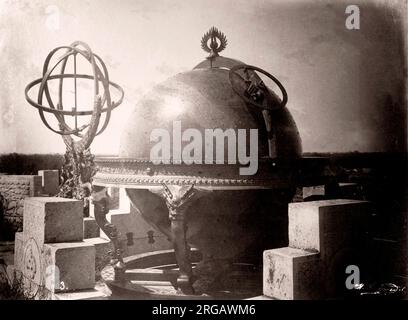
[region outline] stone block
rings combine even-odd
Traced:
[[[299,249],[287,247],[283,248],[268,250],[264,251],[263,260],[263,295],[283,300],[306,299],[319,299],[321,291],[320,288],[321,284],[320,279],[319,254],[306,251]]]
[[[315,186],[311,186],[303,187],[302,189],[303,199],[313,196],[325,196],[326,194],[326,190],[325,185],[319,185]]]
[[[45,243],[52,243],[67,242],[82,241],[84,236],[83,227],[83,208],[82,201],[77,200],[53,197],[35,197],[31,198],[26,198],[24,204],[24,209],[23,230],[27,236],[33,237],[40,247]]]
[[[94,218],[90,217],[86,218],[85,217],[83,221],[84,225],[84,239],[94,238],[99,237],[100,233],[100,229]]]
[[[105,266],[110,262],[112,256],[111,253],[113,250],[113,246],[110,240],[104,239],[105,238],[95,237],[97,238],[92,238],[84,239],[84,242],[95,247],[95,275],[97,279],[100,277],[100,273]]]
[[[40,248],[34,239],[26,236],[22,233],[16,233],[15,246],[15,259],[14,263],[15,269],[22,276],[24,287],[28,290],[29,294],[37,298],[45,293],[64,292],[76,290],[93,288],[95,284],[95,247],[91,244],[83,242],[62,243],[54,244],[45,244]]]
[[[339,199],[294,203],[289,204],[289,247],[264,251],[264,294],[279,299],[314,299],[336,297],[344,290],[345,272],[347,266],[352,264],[364,267],[364,261],[362,247],[365,237],[364,223],[371,213],[371,207],[370,202],[346,199]]]
[[[0,175],[0,193],[2,197],[3,209],[4,231],[13,235],[15,231],[21,231],[23,226],[22,224],[23,218],[23,199],[30,196],[39,196],[41,193],[41,176],[25,175]],[[7,235],[6,238],[10,238]]]
[[[329,200],[294,203],[289,203],[289,247],[307,250],[315,250],[320,252],[323,260],[328,259],[341,249],[351,247],[359,241],[358,237],[361,236],[364,225],[362,222],[369,214],[371,209],[369,202],[356,200],[341,199]]]
[[[52,196],[56,195],[59,191],[59,171],[57,170],[41,170],[37,172],[39,173],[38,174],[42,179],[42,193],[48,195],[48,196]]]
[[[86,289],[92,289],[95,285],[95,247],[91,244],[84,242],[74,242],[70,243],[62,243],[44,244],[43,262],[44,278],[43,282],[48,290],[52,292],[65,292]]]

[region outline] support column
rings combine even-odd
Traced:
[[[188,227],[186,220],[186,212],[195,199],[199,198],[200,192],[193,187],[193,185],[185,186],[181,186],[167,185],[163,184],[163,187],[160,191],[152,190],[151,191],[161,196],[165,201],[169,211],[169,218],[171,222],[171,231],[172,241],[175,252],[177,262],[179,266],[179,275],[177,279],[177,287],[185,294],[194,294],[194,290],[192,286],[192,268],[190,260],[190,246],[188,245],[186,236]]]

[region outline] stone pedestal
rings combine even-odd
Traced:
[[[16,276],[20,277],[21,281],[28,296],[38,299],[56,299],[55,293],[75,292],[79,290],[93,290],[95,285],[95,264],[96,246],[92,242],[84,241],[84,223],[82,213],[83,208],[82,201],[69,199],[48,197],[25,198],[24,213],[24,224],[23,231],[15,234],[15,264]]]
[[[363,268],[360,259],[362,255],[362,246],[364,242],[364,222],[370,213],[371,207],[368,202],[353,200],[343,200],[339,199],[298,203],[289,203],[289,247],[264,251],[264,283],[263,290],[265,295],[280,299],[314,299],[335,297],[341,291],[345,289],[345,282],[348,275],[345,272],[347,265],[353,264]]]
[[[55,197],[34,197],[30,198],[26,198],[24,202],[24,209],[23,230],[26,234],[35,239],[40,247],[45,243],[55,243],[81,241],[83,240],[83,224],[82,201]]]

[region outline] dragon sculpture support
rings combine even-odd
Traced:
[[[171,238],[176,257],[177,263],[179,267],[179,274],[177,280],[177,287],[185,294],[194,294],[192,276],[193,278],[192,268],[190,260],[190,247],[187,242],[187,212],[193,202],[203,195],[203,191],[200,190],[191,185],[182,186],[162,184],[162,188],[158,190],[151,189],[150,191],[160,196],[166,203],[169,213],[169,217],[171,224]]]
[[[61,176],[62,180],[58,196],[77,199],[84,200],[84,215],[87,216],[89,212],[89,199],[91,192],[91,188],[92,178],[96,172],[96,167],[94,163],[94,157],[90,151],[90,145],[97,132],[98,127],[101,114],[102,102],[100,95],[97,95],[95,101],[95,107],[94,107],[90,123],[89,128],[79,141],[75,141],[70,135],[61,135],[66,146],[66,153],[65,153]]]

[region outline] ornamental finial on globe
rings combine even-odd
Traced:
[[[62,136],[67,148],[79,153],[84,151],[89,147],[95,136],[101,134],[106,128],[109,122],[112,110],[119,106],[123,100],[124,92],[120,86],[110,81],[106,65],[98,55],[93,52],[85,42],[76,41],[70,45],[57,47],[50,52],[44,62],[42,77],[29,83],[25,90],[26,100],[39,111],[40,118],[48,129]],[[34,87],[38,87],[38,92],[35,100],[29,96]],[[114,102],[110,91],[112,87],[117,91],[117,98]],[[82,71],[90,67],[92,71],[87,74]],[[63,52],[61,56],[57,57],[58,52]],[[102,115],[104,115],[104,120],[100,121]]]

